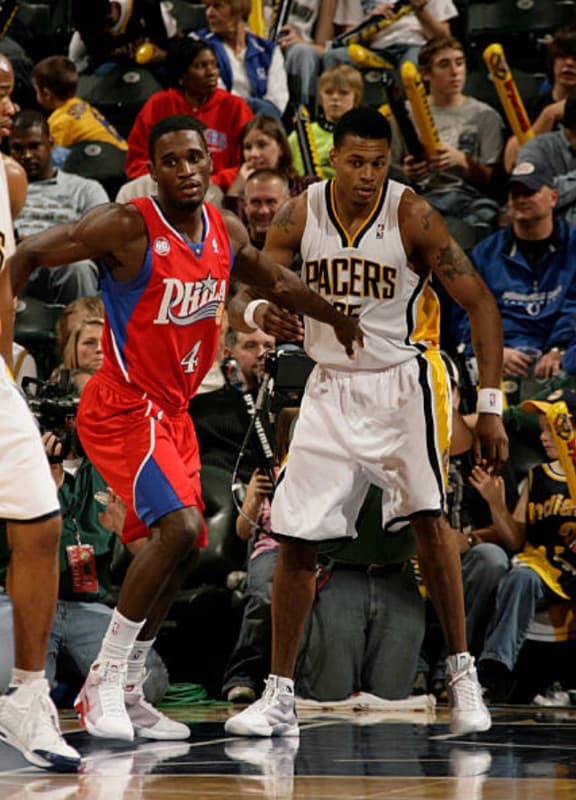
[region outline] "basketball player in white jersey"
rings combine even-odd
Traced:
[[[60,731],[57,713],[49,695],[49,687],[44,675],[46,651],[57,595],[59,570],[60,509],[56,491],[39,433],[25,402],[15,387],[9,371],[11,365],[14,304],[8,270],[4,268],[5,261],[14,249],[12,215],[17,213],[25,202],[27,186],[25,172],[13,161],[0,155],[0,518],[6,520],[11,556],[7,586],[13,608],[15,666],[7,693],[0,698],[0,740],[18,749],[30,763],[45,769],[68,772],[78,770],[80,755],[64,741]],[[7,136],[17,107],[11,100],[14,78],[10,61],[0,54],[0,137]]]
[[[272,529],[280,538],[280,553],[274,578],[272,669],[263,698],[226,722],[227,733],[253,736],[298,735],[292,681],[302,628],[314,598],[317,543],[355,535],[355,523],[370,482],[383,488],[383,523],[390,531],[410,521],[417,536],[420,565],[448,642],[447,676],[452,732],[460,734],[490,729],[491,719],[485,707],[473,660],[467,650],[459,555],[442,516],[450,434],[450,386],[439,352],[439,301],[429,282],[432,273],[469,314],[480,373],[476,456],[496,470],[508,457],[508,444],[501,418],[501,323],[494,299],[459,247],[450,237],[439,214],[411,190],[387,177],[390,129],[386,119],[373,109],[359,108],[346,113],[335,127],[331,159],[336,173],[333,181],[314,184],[279,210],[268,233],[265,249],[278,262],[289,265],[296,251],[302,253],[302,280],[346,313],[358,317],[365,344],[352,361],[340,353],[324,325],[305,319],[305,348],[317,364],[308,380],[284,475],[279,481],[272,505]],[[244,289],[229,305],[230,323],[244,331],[257,326],[282,337],[286,313]]]

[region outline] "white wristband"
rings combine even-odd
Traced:
[[[259,305],[270,302],[265,299],[255,299],[248,303],[244,311],[244,315],[243,316],[245,324],[252,330],[256,330],[259,326],[255,323],[254,316],[256,310]]]
[[[503,408],[503,401],[502,390],[495,388],[482,388],[478,390],[477,403],[477,409],[478,413],[488,413],[501,415]]]

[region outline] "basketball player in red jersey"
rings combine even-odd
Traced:
[[[363,340],[356,321],[341,314],[293,274],[255,250],[242,223],[231,214],[222,215],[203,200],[208,187],[211,164],[200,121],[183,115],[161,120],[150,133],[150,173],[158,184],[158,198],[141,198],[126,205],[106,204],[90,211],[77,223],[57,226],[20,244],[10,263],[14,291],[19,292],[32,270],[90,258],[98,260],[107,320],[104,336],[104,364],[82,393],[77,428],[89,458],[128,508],[123,534],[125,541],[151,536],[131,562],[103,645],[75,704],[84,728],[96,736],[132,740],[135,734],[154,739],[181,739],[190,735],[187,726],[174,722],[146,703],[143,697],[144,661],[161,622],[193,560],[195,550],[206,542],[199,474],[200,462],[194,429],[186,408],[214,358],[231,273],[283,308],[307,314],[331,327],[348,354]]]

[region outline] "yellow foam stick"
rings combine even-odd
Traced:
[[[390,106],[387,102],[379,106],[378,110],[390,123],[394,117]]]
[[[350,44],[348,47],[348,54],[354,63],[361,67],[375,69],[390,70],[394,70],[394,65],[374,52],[363,46],[358,44]]]
[[[565,473],[571,499],[576,503],[576,437],[566,403],[562,400],[551,404],[546,413],[558,454],[559,459]]]
[[[534,137],[534,131],[508,64],[502,46],[497,43],[493,43],[484,50],[483,57],[498,94],[499,99],[511,128],[520,145]]]
[[[295,129],[299,146],[301,152],[305,174],[314,176],[320,179],[323,177],[322,170],[316,144],[311,126],[310,115],[306,106],[300,105],[297,110],[294,120]]]
[[[431,157],[441,145],[437,128],[429,106],[425,88],[419,72],[413,62],[405,62],[401,68],[401,77],[407,97],[410,103],[415,121],[419,132],[419,137],[427,156]]]
[[[157,48],[153,43],[146,41],[138,47],[135,53],[135,59],[138,64],[143,65],[147,64],[153,59],[157,52]]]
[[[333,41],[333,46],[346,46],[356,43],[364,43],[368,42],[377,34],[387,29],[397,21],[414,10],[409,2],[404,2],[392,16],[388,18],[381,15],[375,15],[371,18],[361,23],[354,28],[336,37]]]

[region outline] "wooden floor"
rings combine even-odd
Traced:
[[[574,800],[576,796],[576,709],[493,708],[494,725],[488,733],[464,737],[449,736],[446,710],[405,712],[307,712],[301,715],[300,739],[242,739],[226,736],[222,725],[231,708],[183,707],[170,715],[190,723],[191,737],[188,742],[137,742],[133,745],[93,739],[79,730],[71,712],[61,716],[68,740],[84,757],[79,775],[55,775],[29,767],[17,752],[0,744],[0,800],[170,800],[197,798],[204,800],[333,800],[337,798],[360,800]]]

